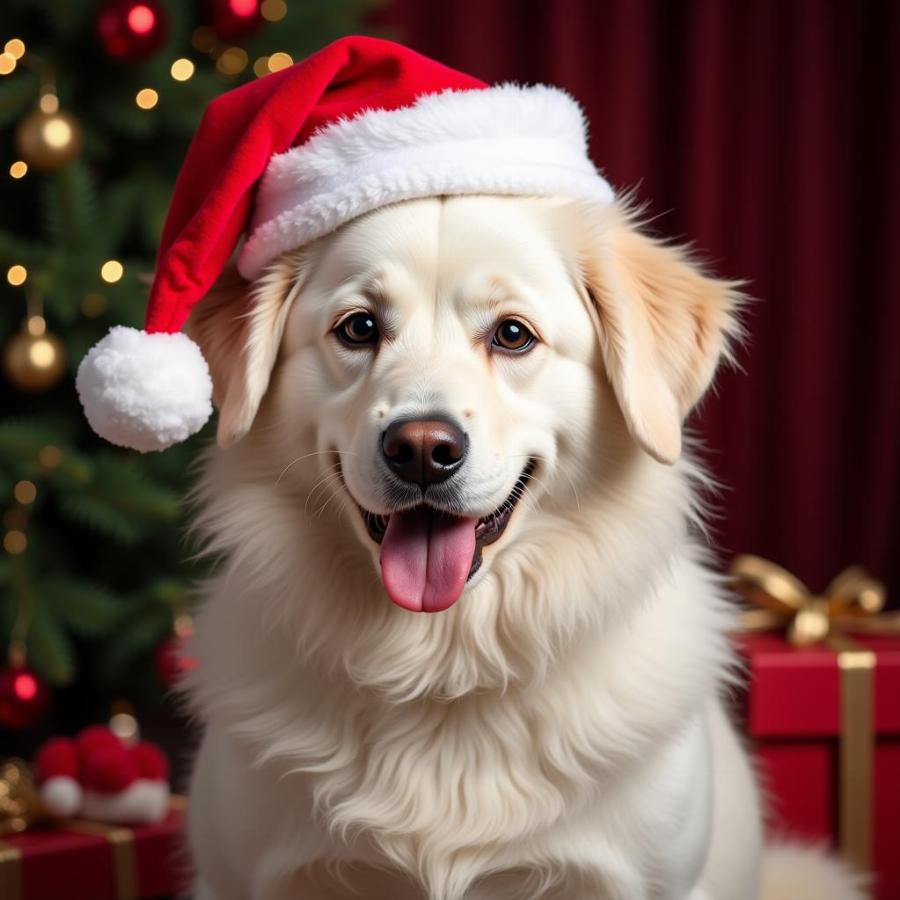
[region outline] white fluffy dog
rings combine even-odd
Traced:
[[[648,900],[853,900],[863,894],[839,865],[809,850],[762,851],[759,795],[748,759],[723,710],[722,693],[735,678],[727,638],[732,613],[698,536],[700,471],[682,455],[682,420],[705,391],[735,329],[735,286],[706,276],[680,250],[645,237],[621,204],[598,209],[556,200],[471,196],[410,201],[382,208],[277,261],[257,283],[221,278],[213,301],[196,310],[189,328],[210,362],[220,414],[219,448],[208,455],[199,492],[198,529],[221,565],[205,589],[193,647],[200,663],[187,688],[206,729],[192,780],[190,832],[199,898],[221,900],[317,898]]]

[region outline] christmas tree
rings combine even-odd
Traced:
[[[224,90],[281,69],[342,34],[361,30],[362,0],[104,0],[100,3],[5,0],[0,22],[0,126],[3,134],[3,203],[0,209],[0,324],[4,370],[0,432],[0,535],[0,649],[9,648],[9,660],[0,660],[0,726],[20,730],[72,730],[106,710],[113,699],[155,703],[169,684],[178,632],[187,627],[191,581],[200,574],[185,539],[183,502],[193,457],[205,436],[161,454],[142,456],[101,444],[84,423],[74,388],[74,372],[85,351],[114,324],[141,325],[156,249],[177,171],[207,101]],[[47,698],[55,695],[54,716],[46,716]]]

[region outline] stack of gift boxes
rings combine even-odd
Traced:
[[[775,565],[755,557],[739,557],[732,568],[738,592],[750,601],[745,630],[734,639],[747,668],[747,691],[741,700],[741,711],[755,751],[760,777],[767,795],[770,837],[790,837],[828,843],[859,871],[871,873],[872,896],[878,900],[900,899],[900,616],[883,612],[884,588],[856,567],[841,574],[821,597],[812,595],[797,579]]]

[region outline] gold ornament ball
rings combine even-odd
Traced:
[[[60,168],[74,159],[80,154],[83,144],[83,133],[79,120],[73,115],[60,109],[49,113],[36,108],[20,122],[16,130],[15,139],[19,154],[27,164],[39,170],[50,171]]]
[[[61,340],[49,331],[39,335],[31,334],[27,330],[14,335],[7,344],[4,351],[4,369],[10,381],[21,390],[31,392],[41,392],[51,389],[60,382],[66,370],[67,358],[65,348]]]

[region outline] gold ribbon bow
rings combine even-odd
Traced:
[[[802,647],[823,643],[835,652],[840,673],[840,847],[845,857],[863,872],[871,866],[874,733],[873,687],[876,654],[851,639],[850,634],[900,634],[900,613],[883,613],[886,595],[884,585],[859,566],[847,568],[834,579],[822,595],[815,595],[794,575],[774,563],[756,556],[744,555],[736,558],[730,568],[734,590],[750,602],[752,608],[741,612],[741,625],[747,632],[782,631],[793,646]]]
[[[885,586],[859,566],[850,567],[841,572],[829,585],[823,595],[815,595],[795,576],[776,564],[756,556],[744,555],[736,558],[730,568],[734,590],[747,599],[753,607],[741,614],[741,625],[748,631],[784,631],[789,641],[796,646],[807,646],[825,641],[832,635],[851,633],[900,634],[900,613],[882,613],[886,597]]]

